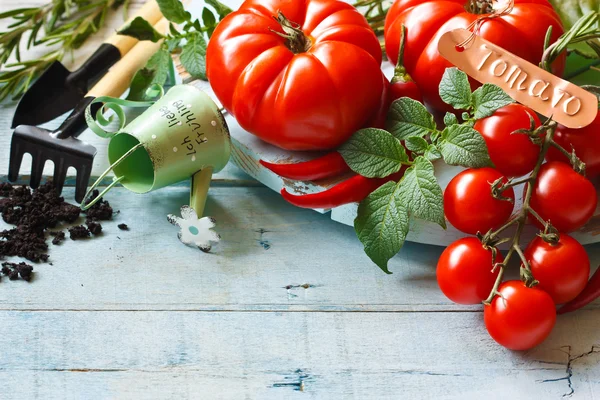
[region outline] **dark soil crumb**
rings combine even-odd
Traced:
[[[111,220],[113,215],[113,209],[107,201],[101,199],[100,201],[99,201],[86,211],[82,211],[87,215],[88,218],[92,218],[98,220],[104,221]],[[91,197],[90,202],[94,199],[99,195],[99,190],[94,190]]]
[[[118,225],[118,228],[121,230],[125,230],[125,231],[129,230],[129,228],[127,224],[123,223],[122,223]]]
[[[86,221],[86,225],[89,231],[92,235],[97,235],[101,233],[102,231],[102,225],[99,223],[95,221],[88,218]]]
[[[33,266],[30,265],[23,262],[16,264],[17,263],[3,262],[1,270],[2,274],[8,276],[10,280],[16,280],[20,277],[24,280],[29,282],[32,278],[33,272]]]
[[[0,213],[5,222],[16,227],[12,229],[0,231],[0,258],[7,256],[18,256],[34,262],[46,262],[48,258],[48,245],[46,239],[46,232],[53,236],[52,243],[56,245],[62,242],[66,236],[65,231],[53,230],[63,223],[71,224],[79,220],[81,211],[79,207],[65,202],[63,197],[59,196],[53,186],[51,181],[33,190],[25,186],[14,186],[8,183],[0,183]],[[91,232],[95,235],[101,232],[102,226],[96,221],[112,219],[113,209],[107,201],[101,200],[86,212],[88,227],[80,226],[69,229],[69,234],[72,239],[88,238]],[[7,270],[6,276],[15,276],[12,270]],[[93,195],[100,194],[96,190]],[[23,274],[27,276],[25,268]]]
[[[57,245],[61,243],[61,242],[65,240],[66,236],[64,232],[65,231],[60,231],[56,232],[50,232],[50,236],[54,236],[52,242],[53,245]]]
[[[72,240],[84,239],[89,237],[90,236],[90,232],[86,227],[82,225],[78,225],[68,229],[70,236]]]

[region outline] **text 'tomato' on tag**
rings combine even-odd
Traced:
[[[598,112],[598,98],[593,94],[576,85],[564,80],[478,36],[465,29],[455,29],[442,35],[439,41],[438,48],[440,54],[457,67],[479,82],[494,84],[500,87],[515,100],[569,128],[579,128],[590,124],[595,118]],[[457,49],[457,44],[469,42],[464,48]]]

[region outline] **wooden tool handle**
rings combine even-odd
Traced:
[[[156,0],[149,0],[144,5],[134,16],[124,23],[121,29],[128,25],[131,21],[137,17],[141,17],[148,21],[152,25],[154,25],[163,17]],[[122,57],[139,41],[133,37],[122,35],[114,34],[104,42],[110,44],[111,44],[119,49]]]
[[[86,95],[96,97],[105,96],[120,97],[130,85],[134,75],[140,69],[145,66],[150,57],[158,51],[163,41],[155,43],[148,41],[140,41],[119,61],[107,72],[101,80],[97,82],[91,90]],[[159,33],[167,33],[169,22],[163,18],[154,27]]]

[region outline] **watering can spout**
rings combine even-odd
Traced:
[[[192,176],[190,192],[190,206],[195,210],[198,217],[203,215],[213,171],[213,167],[208,167],[196,173]]]

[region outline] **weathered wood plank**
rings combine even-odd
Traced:
[[[204,398],[340,398],[435,398],[450,399],[509,398],[513,399],[558,398],[574,390],[573,398],[590,399],[600,395],[600,354],[593,353],[571,362],[568,371],[568,345],[572,359],[591,350],[600,341],[600,310],[595,310],[564,317],[548,341],[536,349],[525,353],[508,351],[498,346],[484,333],[480,314],[460,313],[347,313],[165,312],[0,312],[0,372],[4,393],[10,393],[12,398],[68,399],[93,398],[166,398],[181,399]]]
[[[9,309],[204,310],[324,310],[404,311],[421,310],[476,310],[480,307],[463,307],[452,304],[440,293],[435,278],[435,266],[442,247],[409,244],[389,263],[394,275],[385,275],[363,254],[362,247],[351,228],[331,221],[327,216],[293,207],[267,188],[217,187],[211,189],[206,212],[217,219],[216,230],[223,238],[210,255],[184,246],[176,239],[177,229],[166,221],[166,214],[178,212],[180,206],[188,202],[188,189],[182,186],[163,189],[146,195],[136,195],[122,188],[115,189],[106,197],[119,212],[113,222],[104,223],[104,235],[97,239],[75,242],[68,240],[59,246],[51,246],[51,259],[53,266],[41,264],[36,267],[36,281],[29,286],[24,282],[0,281],[0,309]],[[600,263],[600,246],[587,246],[594,266]],[[131,226],[128,232],[119,231],[115,225],[122,222]]]

